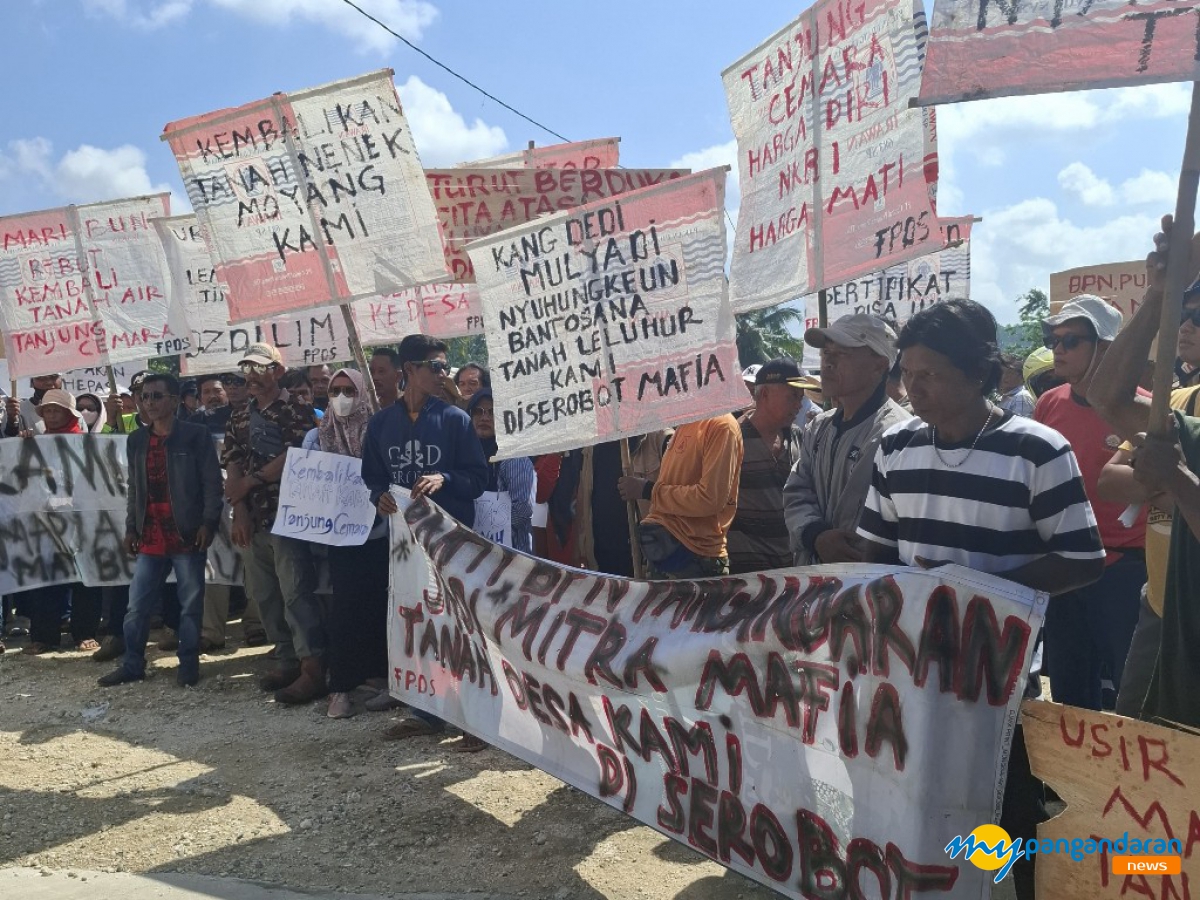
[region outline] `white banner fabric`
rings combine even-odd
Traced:
[[[231,322],[254,321],[295,310],[347,302],[446,279],[440,229],[420,161],[389,70],[383,71],[168,124],[163,134],[175,154],[188,195],[210,243],[218,281],[225,289]]]
[[[161,194],[0,217],[0,322],[12,377],[20,378],[181,353],[186,349],[187,337],[168,313],[169,276],[163,252],[151,224],[153,217],[169,215],[169,194]]]
[[[375,507],[370,501],[370,491],[361,480],[361,459],[317,450],[289,448],[280,487],[280,499],[272,533],[305,541],[333,546],[361,545],[366,541],[376,517]]]
[[[722,73],[738,150],[741,201],[730,271],[730,299],[736,313],[772,306],[942,248],[945,241],[932,204],[927,178],[937,178],[933,124],[927,125],[921,111],[908,108],[920,84],[924,21],[911,0],[872,0],[853,6],[822,0]]]
[[[796,569],[702,581],[635,582],[566,568],[498,546],[461,526],[434,504],[398,498],[403,513],[392,518],[390,650],[391,693],[411,706],[431,712],[788,897],[850,896],[987,898],[992,874],[943,852],[948,842],[999,816],[1008,753],[1046,595],[952,565],[934,570],[858,565]]]
[[[619,160],[619,138],[601,138],[591,140],[536,147],[494,157],[457,164],[454,168],[491,169],[527,168],[598,169],[617,168]]]
[[[559,213],[470,244],[468,250],[479,280],[497,419],[498,458],[535,455],[591,445],[725,413],[746,403],[738,366],[734,320],[728,304],[725,278],[724,169],[714,169]]]

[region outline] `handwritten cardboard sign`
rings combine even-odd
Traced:
[[[1141,304],[1149,284],[1145,260],[1132,261],[1080,267],[1050,274],[1050,306],[1052,315],[1057,313],[1063,304],[1079,294],[1092,294],[1101,297],[1121,311],[1124,321],[1128,322]]]
[[[921,111],[908,109],[920,82],[922,47],[913,0],[870,0],[856,5],[823,0],[724,71],[723,78],[739,155],[741,202],[730,272],[730,298],[735,313],[785,302],[828,286],[846,282],[941,248],[945,243],[933,206],[927,177],[937,179],[932,122],[928,127]]]
[[[436,206],[445,241],[446,264],[453,282],[474,282],[476,277],[465,247],[469,242],[559,211],[593,202],[664,182],[687,174],[687,170],[598,169],[538,169],[476,170],[453,168],[428,170],[426,176],[430,193]]]
[[[701,581],[637,582],[582,572],[513,552],[472,533],[432,504],[398,499],[404,514],[392,519],[391,693],[413,707],[431,712],[788,897],[987,897],[989,873],[944,853],[948,841],[999,815],[1004,772],[1030,656],[1046,598],[1000,579],[951,566],[933,571],[875,566],[828,566]]]
[[[173,310],[186,327],[189,347],[181,361],[181,373],[191,376],[235,371],[249,346],[260,341],[266,341],[279,349],[285,365],[295,367],[321,364],[349,358],[351,354],[342,311],[335,307],[318,308],[274,317],[243,325],[230,325],[225,292],[219,282],[197,217],[191,215],[154,220],[169,265],[172,281],[171,301]]]
[[[205,232],[233,322],[255,321],[292,310],[343,303],[446,278],[436,216],[413,140],[388,69],[379,72],[168,124],[163,134],[175,154],[190,201]]]
[[[499,458],[547,453],[616,439],[728,412],[745,403],[724,276],[726,249],[723,203],[725,171],[718,169],[667,181],[646,189],[574,208],[474,242],[467,247],[479,280],[497,416]]]
[[[279,506],[271,533],[306,541],[333,546],[361,545],[366,541],[376,517],[375,507],[370,501],[370,491],[361,480],[361,459],[317,450],[289,448],[281,482]]]
[[[1196,1],[1131,3],[1126,0],[1026,0],[940,0],[935,4],[919,103],[924,105],[1007,96],[1200,79],[1200,38],[1196,26]]]
[[[169,215],[169,195],[156,195],[0,217],[0,322],[13,377],[25,377],[180,353],[187,349],[187,337],[168,316],[168,275],[165,260],[151,223],[154,217]]]
[[[1060,852],[1037,857],[1036,895],[1067,900],[1102,900],[1131,897],[1178,898],[1193,896],[1200,881],[1200,736],[1114,715],[1045,702],[1028,701],[1022,707],[1022,723],[1033,774],[1047,782],[1068,806],[1065,811],[1038,827],[1038,839],[1121,840],[1178,839],[1182,850],[1182,872],[1172,875],[1114,875],[1112,853],[1102,851],[1081,860]]]
[[[591,140],[536,147],[494,157],[462,163],[455,167],[476,169],[489,168],[513,169],[518,168],[609,169],[618,167],[619,149],[619,138],[601,138]]]

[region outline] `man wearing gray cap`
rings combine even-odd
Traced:
[[[1146,514],[1144,510],[1129,529],[1119,521],[1125,504],[1101,500],[1097,485],[1103,469],[1121,443],[1117,435],[1085,398],[1097,367],[1121,327],[1121,312],[1099,297],[1081,294],[1065,304],[1059,313],[1044,320],[1045,346],[1054,353],[1054,373],[1067,382],[1042,394],[1035,407],[1033,419],[1058,431],[1071,444],[1083,476],[1085,491],[1093,508],[1106,554],[1104,575],[1099,581],[1056,597],[1047,610],[1044,635],[1048,672],[1054,701],[1097,711],[1103,704],[1102,679],[1106,673],[1115,687],[1119,686],[1139,612],[1140,592],[1147,579],[1144,550]]]
[[[886,377],[896,359],[895,332],[878,317],[860,313],[842,318],[825,328],[811,328],[803,335],[806,343],[821,350],[821,386],[826,395],[836,398],[836,407],[818,415],[803,431],[799,456],[784,487],[784,508],[795,564],[808,565],[862,561],[862,540],[855,532],[869,490],[875,453],[882,433],[912,416],[886,395]]]

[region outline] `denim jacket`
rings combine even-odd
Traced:
[[[191,542],[202,525],[215,535],[222,509],[223,478],[215,446],[208,430],[203,426],[176,420],[166,440],[167,478],[172,511],[176,526],[184,541]],[[141,428],[131,433],[127,440],[128,478],[126,533],[141,536],[147,508],[147,458],[151,428]]]

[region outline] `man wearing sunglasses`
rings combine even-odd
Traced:
[[[371,498],[381,516],[391,516],[399,510],[389,490],[393,484],[408,489],[414,501],[428,497],[468,528],[474,526],[474,501],[483,494],[489,480],[489,470],[482,446],[466,413],[438,398],[449,373],[446,344],[425,334],[406,335],[398,348],[404,382],[402,399],[373,416],[367,427],[362,448],[362,479],[371,492]],[[385,732],[388,738],[399,739],[438,734],[445,729],[444,721],[414,709],[414,717],[402,721]]]
[[[1102,470],[1120,444],[1120,438],[1089,403],[1086,397],[1093,375],[1121,327],[1121,312],[1098,296],[1080,295],[1067,302],[1058,314],[1044,321],[1045,346],[1054,352],[1054,374],[1067,382],[1042,394],[1034,408],[1034,419],[1058,431],[1068,440],[1078,460],[1088,499],[1092,505],[1106,553],[1104,576],[1095,583],[1056,597],[1046,614],[1044,640],[1053,700],[1086,709],[1112,708],[1113,697],[1103,697],[1102,678],[1111,678],[1114,694],[1120,682],[1139,613],[1141,588],[1146,582],[1144,511],[1129,529],[1119,521],[1126,504],[1103,500],[1098,485]]]
[[[307,703],[326,694],[325,665],[326,639],[318,601],[314,566],[305,542],[270,533],[279,503],[281,479],[289,447],[300,447],[312,423],[311,408],[299,404],[278,384],[285,371],[279,350],[268,343],[251,344],[239,365],[251,398],[247,404],[233,412],[225,439],[223,458],[227,473],[224,495],[233,508],[232,542],[242,550],[247,594],[257,600],[268,638],[276,645],[279,667],[259,680],[261,688],[274,691],[277,703]]]
[[[177,683],[181,686],[194,686],[199,679],[199,649],[207,551],[217,530],[221,511],[221,475],[214,444],[203,427],[178,420],[179,382],[169,374],[149,373],[142,382],[141,409],[149,424],[130,433],[127,443],[129,482],[124,548],[136,561],[123,627],[125,650],[121,667],[99,679],[100,685],[111,686],[145,678],[145,647],[153,605],[172,571],[176,574],[180,607]]]

